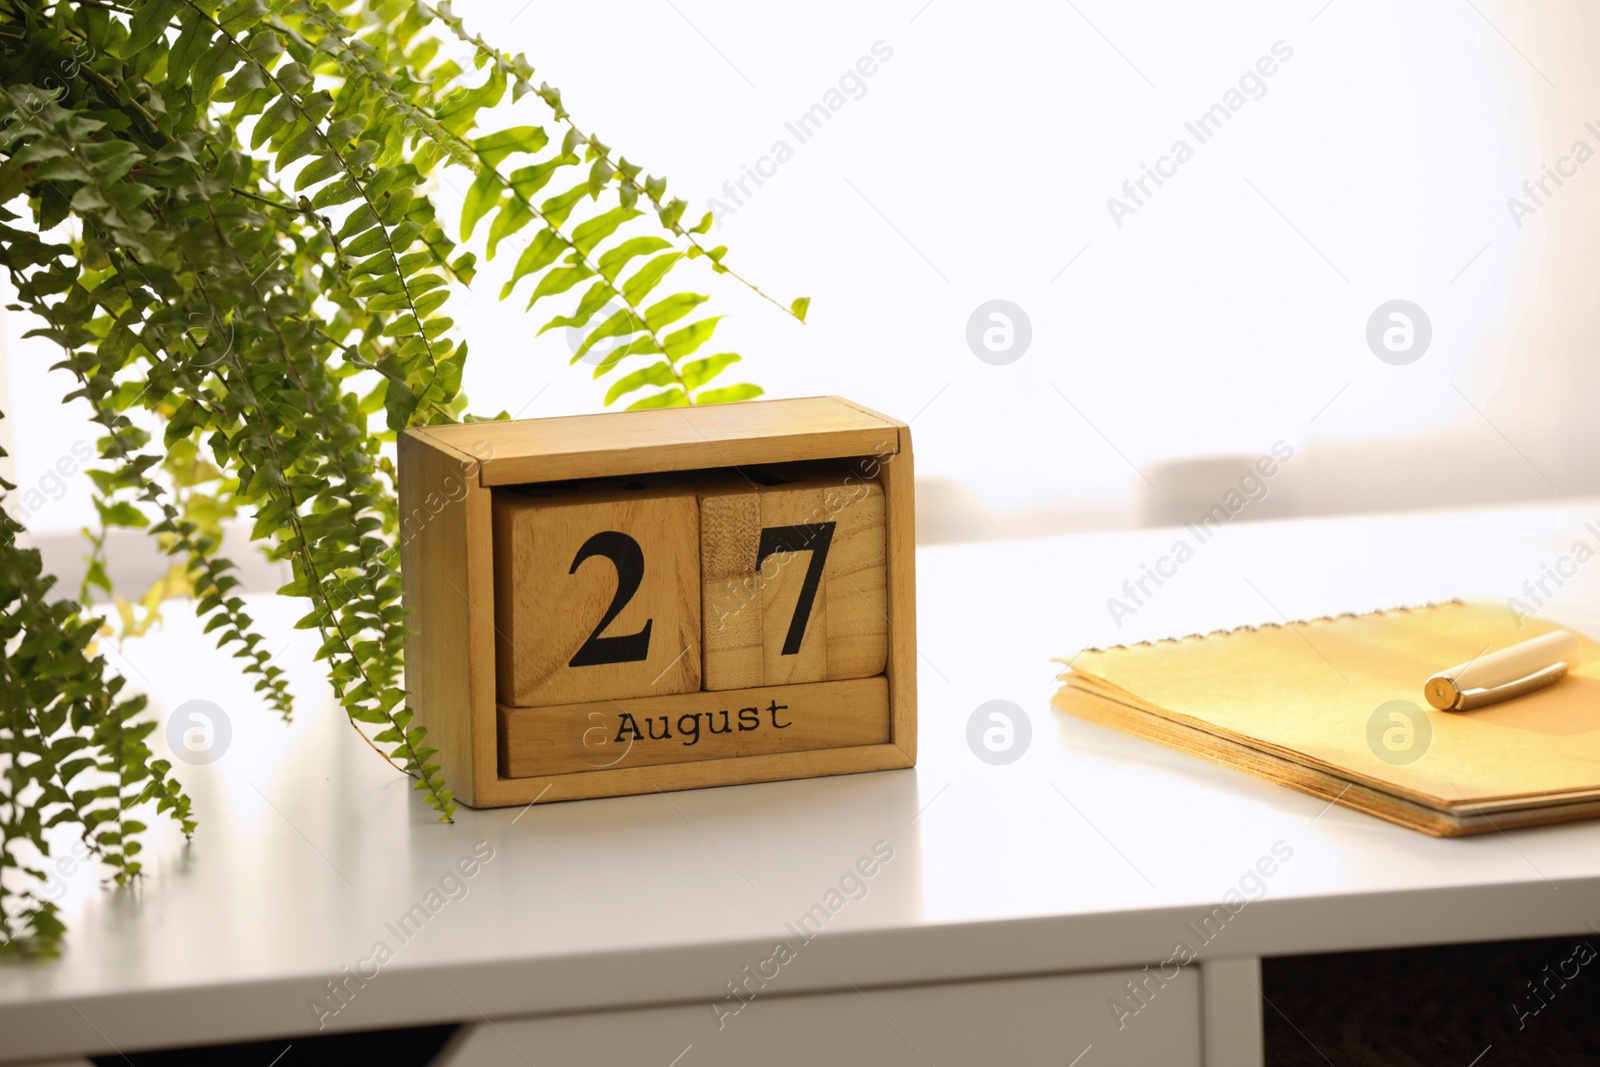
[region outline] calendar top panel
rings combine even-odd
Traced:
[[[480,461],[479,484],[487,486],[849,456],[894,454],[900,450],[903,424],[837,397],[815,397],[499,422],[469,423],[406,431],[432,444]]]

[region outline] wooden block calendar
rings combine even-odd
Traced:
[[[399,437],[402,573],[407,620],[406,690],[458,798],[476,808],[913,766],[915,759],[914,530],[910,433],[905,425],[838,398],[810,398],[521,421],[462,424],[407,431]]]

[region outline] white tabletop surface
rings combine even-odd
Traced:
[[[447,827],[351,732],[320,679],[311,634],[289,629],[292,607],[263,598],[250,609],[280,644],[300,702],[293,726],[277,724],[177,604],[162,632],[122,649],[124,668],[163,714],[191,698],[224,708],[234,731],[229,751],[211,766],[179,768],[201,822],[193,843],[152,819],[143,882],[132,891],[106,891],[88,868],[62,882],[69,942],[60,960],[0,968],[0,1060],[303,1033],[317,1027],[310,1000],[386,941],[394,956],[327,1025],[346,1029],[714,998],[881,841],[894,854],[783,973],[783,992],[1154,963],[1274,845],[1293,852],[1206,953],[1236,956],[1549,935],[1600,929],[1600,822],[1435,840],[1052,712],[1056,655],[1087,645],[1459,596],[1503,601],[1582,541],[1600,549],[1600,505],[1592,501],[1528,510],[1233,525],[1205,544],[1136,613],[1114,626],[1105,602],[1186,532],[1151,530],[930,548],[919,552],[920,758],[913,770],[459,814]],[[1033,734],[1027,753],[1009,766],[988,766],[967,747],[967,720],[979,705],[998,698],[1025,708]],[[1580,565],[1544,614],[1600,635],[1600,558]],[[389,927],[478,846],[494,855],[404,944]]]

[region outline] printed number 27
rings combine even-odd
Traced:
[[[800,649],[827,557],[836,522],[764,528],[761,532],[756,567],[758,573],[763,562],[773,553],[811,551],[811,556],[781,654],[796,655]]]
[[[641,546],[634,538],[618,531],[604,531],[589,538],[579,549],[568,573],[575,574],[582,563],[590,557],[599,556],[610,560],[617,570],[618,585],[610,604],[590,636],[569,661],[571,667],[590,666],[647,660],[652,620],[647,620],[641,630],[634,634],[604,637],[599,636],[634,596],[643,580],[644,558]]]

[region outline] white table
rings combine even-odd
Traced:
[[[449,1064],[714,1063],[1033,1064],[1260,1063],[1260,956],[1589,932],[1600,920],[1600,823],[1579,824],[1452,840],[1435,840],[1053,713],[1054,655],[1090,644],[1457,595],[1502,600],[1591,533],[1600,505],[1582,502],[1545,509],[1232,526],[1213,539],[1118,630],[1104,601],[1183,534],[1166,530],[940,547],[920,553],[921,757],[915,770],[462,814],[443,827],[345,725],[318,681],[309,634],[288,631],[285,605],[252,606],[282,642],[301,701],[296,725],[277,725],[177,607],[161,635],[127,646],[128,670],[164,709],[201,697],[228,710],[235,737],[218,764],[183,770],[202,824],[191,847],[163,825],[148,834],[147,879],[131,894],[101,890],[91,870],[64,881],[70,947],[58,962],[0,969],[0,1062],[34,1062],[63,1056],[316,1032],[312,1000],[385,941],[395,953],[325,1024],[339,1030],[469,1021]],[[1163,986],[1141,969],[1165,961],[1273,846],[1289,851],[1251,902]],[[966,746],[967,719],[978,705],[1000,698],[1022,706],[1033,729],[1030,749],[1009,767],[984,764]],[[786,931],[879,842],[894,852],[806,945]],[[481,841],[494,855],[403,944],[390,927]],[[1546,611],[1600,633],[1600,560],[1580,567]],[[782,937],[799,948],[736,1015],[726,987],[770,958]],[[1109,1005],[1138,977],[1149,1003],[1119,1028]]]

